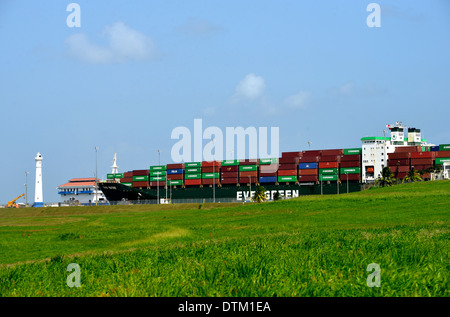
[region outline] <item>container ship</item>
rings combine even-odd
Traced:
[[[397,179],[403,179],[411,168],[421,172],[423,180],[431,180],[433,171],[438,168],[444,171],[447,178],[450,171],[450,144],[433,145],[421,138],[420,129],[403,127],[398,121],[395,125],[387,125],[391,133],[391,137],[362,137],[362,147],[341,149],[308,150],[292,152],[282,152],[281,157],[275,158],[190,162],[150,166],[146,169],[134,170],[123,173],[115,173],[107,174],[107,180],[99,183],[100,189],[111,203],[122,201],[152,201],[158,203],[169,200],[201,200],[210,202],[249,201],[258,186],[263,186],[267,200],[272,200],[276,197],[293,198],[303,195],[336,194],[360,191],[368,184],[372,183],[381,176],[382,169],[387,166],[391,169]]]

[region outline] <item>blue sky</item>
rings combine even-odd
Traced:
[[[111,169],[113,154],[117,151],[119,171],[145,168],[158,162],[157,149],[161,149],[161,163],[171,163],[170,150],[177,141],[171,139],[171,131],[180,125],[193,129],[194,118],[203,119],[203,127],[216,126],[224,130],[228,127],[280,127],[280,152],[307,149],[310,140],[314,149],[358,147],[363,136],[381,136],[386,124],[401,121],[408,126],[421,128],[425,138],[436,144],[450,143],[449,119],[450,81],[450,2],[443,0],[417,1],[356,1],[352,0],[308,1],[231,0],[225,1],[174,0],[158,1],[35,1],[5,0],[0,3],[0,36],[2,40],[0,82],[2,121],[0,125],[2,154],[1,158],[0,203],[4,203],[24,192],[25,171],[30,171],[28,201],[34,198],[34,157],[38,151],[43,155],[44,202],[59,202],[56,187],[71,178],[93,176],[95,169],[95,146],[99,146],[98,157],[98,175],[104,177]],[[72,2],[79,3],[81,10],[81,28],[68,28],[66,6]],[[381,10],[381,28],[368,28],[366,6],[372,2],[379,3]]]

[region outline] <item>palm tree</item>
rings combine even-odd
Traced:
[[[262,202],[266,200],[265,189],[263,186],[258,186],[256,189],[254,196],[253,195],[252,200],[258,202],[258,203]]]
[[[394,183],[395,179],[393,178],[393,174],[390,168],[387,166],[382,169],[381,177],[375,180],[375,184],[380,186],[383,187],[388,186],[392,186]]]
[[[402,182],[404,183],[405,181],[410,182],[414,182],[422,180],[419,173],[412,167],[408,172],[406,176],[404,178]]]

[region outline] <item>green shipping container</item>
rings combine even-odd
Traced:
[[[185,174],[184,177],[186,180],[191,179],[200,179],[202,178],[202,174],[200,173],[196,173],[194,174]]]
[[[344,149],[344,155],[360,155],[362,152],[362,148],[353,148],[349,149]]]
[[[278,176],[278,182],[296,182],[297,180],[297,176]]]
[[[164,176],[157,176],[153,177],[150,177],[150,181],[152,182],[161,181],[166,181],[166,177]]]
[[[165,171],[167,169],[166,166],[167,165],[159,165],[157,166],[150,166],[150,171]]]
[[[218,173],[202,173],[202,178],[207,179],[211,179],[215,178],[216,179],[220,178],[220,173],[216,172]]]
[[[450,144],[440,144],[439,147],[439,151],[450,151]]]
[[[107,174],[107,179],[114,179],[115,178],[115,174]]]
[[[258,170],[258,166],[256,165],[241,165],[243,166],[239,166],[239,171],[256,171]]]
[[[133,182],[147,181],[149,180],[149,176],[143,175],[141,176],[133,176]]]
[[[267,158],[263,159],[259,159],[259,164],[261,165],[276,164],[280,161],[279,160],[278,158]]]
[[[338,179],[338,175],[319,175],[319,181],[337,181]]]
[[[120,183],[123,185],[130,187],[132,187],[132,183]]]
[[[202,169],[201,167],[194,167],[192,168],[185,168],[185,174],[194,174],[201,173]]]
[[[319,169],[319,175],[323,174],[328,175],[337,175],[338,173],[338,168],[327,168],[323,169]]]
[[[345,168],[341,168],[340,170],[340,174],[360,174],[361,172],[361,168],[359,167],[349,167]]]
[[[185,168],[192,167],[202,167],[202,162],[188,162],[190,163],[185,163]]]
[[[450,162],[450,158],[436,158],[435,160],[435,164],[438,165],[445,163],[446,163]]]
[[[123,178],[124,178],[124,173],[118,173],[114,174],[116,179]]]
[[[176,186],[181,185],[179,186],[183,185],[183,180],[167,180],[167,185],[170,186]]]
[[[222,161],[221,162],[221,166],[235,166],[239,165],[239,161],[237,160],[224,160]]]
[[[160,176],[164,176],[166,175],[166,171],[150,171],[150,175],[151,177]]]

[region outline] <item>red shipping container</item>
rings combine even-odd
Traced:
[[[299,169],[298,171],[298,175],[301,176],[318,175],[318,170],[316,169]]]
[[[214,183],[218,185],[220,182],[220,180],[218,179],[202,179],[202,185],[210,185],[214,184]]]
[[[322,150],[321,152],[321,156],[330,156],[343,155],[344,153],[344,149],[332,149],[328,150]]]
[[[246,177],[250,176],[252,177],[256,177],[258,176],[258,172],[256,171],[241,171],[243,172],[239,172],[239,177]]]
[[[434,152],[436,153],[436,157],[441,158],[449,158],[450,156],[450,151],[436,151],[438,152]]]
[[[125,178],[132,178],[133,174],[132,172],[125,172],[124,175]]]
[[[150,171],[148,170],[133,170],[132,172],[132,176],[148,176],[150,173]]]
[[[409,165],[410,160],[408,159],[389,159],[388,162],[388,166],[405,165]]]
[[[320,156],[322,151],[320,150],[310,150],[306,151],[303,151],[303,157],[307,156],[311,156],[315,157],[316,156]]]
[[[431,173],[425,173],[422,175],[422,179],[430,179],[431,177]]]
[[[299,182],[317,182],[318,180],[318,176],[308,175],[301,175],[303,176],[299,176],[298,179]]]
[[[343,182],[347,181],[347,179],[350,181],[360,181],[361,179],[361,175],[359,174],[341,174],[340,176],[340,180]],[[347,177],[348,175],[348,178]]]
[[[250,177],[250,180],[249,177],[239,177],[239,183],[242,184],[249,184],[251,180],[252,185],[253,184],[259,183],[259,181],[257,177]]]
[[[346,167],[361,167],[361,162],[359,161],[347,161],[343,162],[340,162],[340,166],[341,168]]]
[[[409,152],[402,152],[398,153],[388,153],[388,158],[391,159],[409,159],[411,155],[411,153]]]
[[[259,175],[259,177],[266,177],[273,176],[277,176],[277,172],[260,172]]]
[[[121,178],[120,181],[122,183],[131,183],[133,182],[133,178],[131,177],[123,177],[125,178]]]
[[[297,170],[279,170],[278,173],[279,176],[297,176]]]
[[[340,160],[341,162],[354,161],[361,161],[361,155],[344,155],[342,156],[341,156]]]
[[[167,177],[168,180],[183,180],[184,177],[183,176],[185,175],[181,174],[168,174]]]
[[[299,161],[299,163],[310,163],[319,162],[319,156],[303,156]]]
[[[278,170],[296,170],[298,168],[298,164],[280,164]]]
[[[319,158],[319,162],[338,162],[340,161],[340,157],[339,155],[327,156],[323,156],[323,155]]]
[[[213,167],[211,166],[220,167],[221,165],[221,161],[203,161],[202,163],[202,167]]]
[[[280,158],[279,159],[278,163],[281,164],[298,164],[300,157],[287,157],[283,158],[284,157]]]
[[[421,152],[421,146],[397,146],[395,149],[395,153],[413,152]]]
[[[425,170],[431,167],[433,167],[433,165],[414,165],[415,170],[419,171],[421,170]]]
[[[221,172],[221,177],[226,178],[237,178],[239,173],[237,172]]]
[[[434,158],[422,158],[424,159],[416,158],[411,158],[411,162],[410,164],[411,166],[416,165],[432,165],[434,160],[432,159]]]
[[[399,179],[403,179],[406,175],[408,173],[404,172],[400,172],[399,174],[398,172],[397,178]],[[394,176],[395,178],[395,175]]]
[[[240,166],[241,165],[259,165],[259,160],[257,159],[246,159],[244,160],[238,160]]]
[[[144,181],[140,182],[133,182],[132,185],[133,188],[139,188],[141,187],[148,188],[149,184],[148,182]]]
[[[277,172],[278,170],[278,164],[271,164],[267,165],[260,165],[259,168],[260,173],[270,173]]]
[[[223,172],[238,172],[239,170],[239,166],[221,166],[220,171]]]
[[[154,181],[149,183],[150,187],[157,187],[159,183],[159,187],[165,187],[166,185],[166,181],[162,181],[156,182],[158,181]]]
[[[221,167],[217,166],[212,166],[210,167],[202,167],[202,173],[206,173],[221,172]]]
[[[185,168],[185,164],[183,163],[178,163],[174,164],[167,164],[166,167],[168,169],[183,169]]]
[[[408,172],[410,169],[410,167],[408,166],[398,166],[398,172],[401,173]],[[391,166],[389,167],[394,174],[397,170],[397,166]]]
[[[186,179],[184,182],[185,185],[188,186],[196,185],[198,185],[196,186],[201,185],[201,179]]]
[[[320,170],[322,168],[339,168],[339,163],[337,162],[319,162],[319,166]]]
[[[301,152],[297,151],[295,152],[282,152],[282,158],[301,157],[303,154],[302,150]]]
[[[238,182],[238,178],[222,178],[221,180],[221,184],[237,184]]]
[[[416,158],[434,158],[437,152],[412,152],[411,155],[411,159]]]

